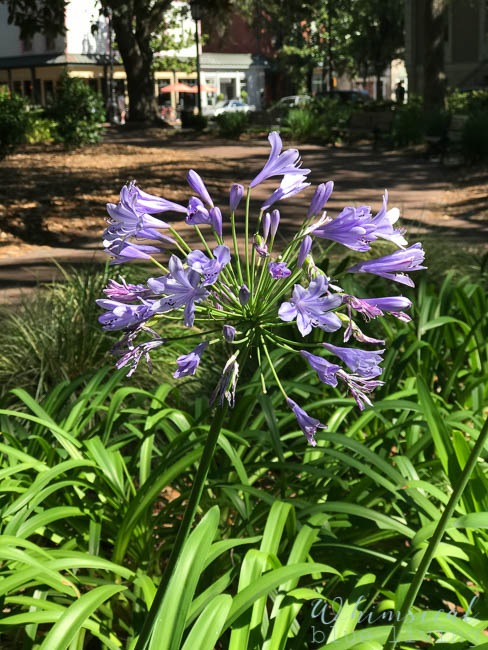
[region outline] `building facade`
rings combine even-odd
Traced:
[[[486,0],[452,0],[444,5],[446,13],[444,39],[444,82],[447,87],[464,89],[488,87],[488,9]],[[424,86],[424,74],[423,65],[425,50],[431,46],[429,34],[426,34],[424,13],[426,0],[406,0],[406,63],[410,93],[422,94]]]

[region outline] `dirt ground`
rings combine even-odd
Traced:
[[[196,142],[194,134],[181,132],[176,134],[156,129],[141,131],[119,129],[110,129],[103,144],[89,147],[78,151],[66,152],[59,146],[27,146],[0,163],[0,260],[53,249],[95,249],[100,247],[100,236],[105,226],[105,202],[117,202],[120,187],[129,180],[138,180],[144,190],[177,202],[187,203],[190,192],[184,180],[189,167],[202,171],[211,195],[226,204],[230,183],[248,176],[248,166],[257,172],[265,161],[269,150],[265,137],[236,143],[212,140],[210,136],[201,136]],[[396,205],[404,204],[414,223],[420,223],[434,231],[459,231],[460,235],[478,243],[488,243],[488,201],[487,188],[488,168],[459,169],[443,168],[436,162],[418,160],[406,171],[392,172],[391,161],[397,163],[408,154],[394,153],[382,154],[361,152],[361,159],[353,152],[309,146],[308,157],[302,152],[305,165],[326,161],[338,179],[335,185],[363,202],[360,197],[374,187],[376,202],[380,201],[383,186],[397,183]],[[412,178],[397,178],[408,173]],[[407,203],[415,195],[415,204]]]

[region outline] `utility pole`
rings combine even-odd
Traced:
[[[190,5],[192,18],[195,22],[195,31],[196,53],[197,82],[197,98],[198,114],[202,115],[201,96],[201,82],[200,59],[200,22],[202,15],[201,8],[197,1],[193,0]]]

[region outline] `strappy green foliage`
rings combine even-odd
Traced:
[[[418,564],[485,419],[488,400],[488,302],[482,286],[448,278],[437,291],[421,284],[415,325],[387,321],[386,388],[377,394],[375,408],[359,413],[354,401],[319,383],[305,363],[300,367],[285,352],[274,359],[288,390],[329,427],[318,435],[317,448],[308,447],[292,413],[280,405],[279,396],[269,392],[256,404],[254,387],[261,383],[258,373],[249,380],[224,427],[200,506],[198,523],[185,544],[175,576],[167,589],[164,614],[154,627],[150,650],[271,650],[383,648],[394,612],[398,611]],[[89,379],[60,383],[39,401],[20,388],[5,395],[0,410],[0,595],[2,610],[0,634],[7,647],[41,650],[133,649],[172,546],[209,426],[208,406],[203,396],[176,410],[177,390],[166,383],[151,392],[131,386],[116,372],[101,369]],[[483,646],[488,616],[488,478],[486,456],[482,455],[434,556],[428,578],[402,632],[399,647],[412,647],[413,641],[460,649]],[[457,618],[446,611],[458,607]]]

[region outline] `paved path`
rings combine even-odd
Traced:
[[[488,241],[488,228],[486,223],[453,218],[443,214],[443,195],[448,186],[446,172],[437,163],[411,157],[395,152],[373,152],[369,146],[350,148],[333,148],[301,144],[300,149],[304,167],[309,167],[312,171],[309,177],[313,185],[302,193],[276,205],[282,213],[281,234],[285,236],[295,231],[303,217],[317,183],[334,179],[335,190],[328,204],[328,213],[333,217],[346,205],[371,205],[374,211],[380,208],[384,189],[389,189],[389,207],[397,206],[401,212],[401,224],[408,228],[411,243],[426,232],[444,238],[460,238],[479,243]],[[80,249],[41,247],[33,247],[28,254],[0,259],[0,303],[18,300],[19,290],[35,286],[38,281],[47,281],[60,276],[52,262],[53,258],[62,263],[75,263],[105,260],[106,256],[99,250],[99,241],[87,240]],[[187,142],[162,141],[151,142],[151,146],[179,150],[187,154],[195,151],[195,167],[205,179],[205,160],[230,161],[233,171],[238,170],[237,176],[230,176],[228,181],[250,181],[263,166],[269,154],[269,147],[266,141],[237,144],[225,142],[206,144]],[[277,186],[277,179],[272,179],[254,189],[251,201],[257,212],[261,203]],[[114,141],[135,145],[148,146],[146,141],[131,133],[123,134],[113,134]],[[172,219],[179,222],[179,228],[195,242],[192,229],[182,224],[180,215]],[[214,197],[221,206],[227,205],[228,195]],[[228,238],[230,229],[224,229],[224,235]],[[142,175],[139,182],[144,185]]]

